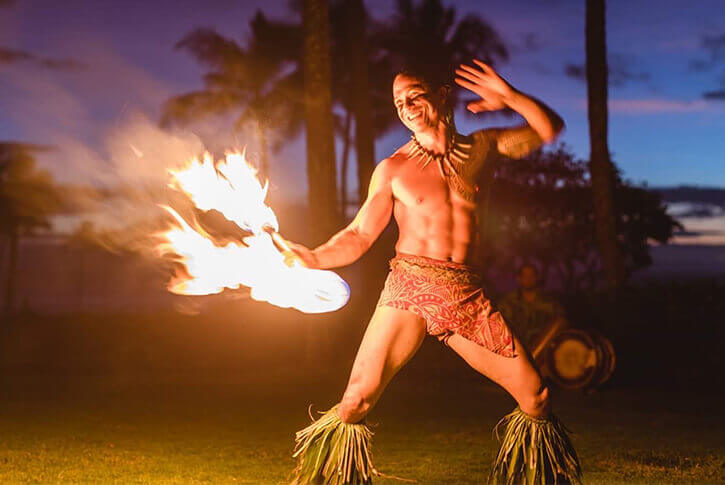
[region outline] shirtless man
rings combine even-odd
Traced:
[[[558,423],[550,411],[548,391],[528,354],[483,293],[469,265],[476,249],[476,186],[482,172],[501,160],[520,158],[543,144],[553,142],[563,127],[562,119],[541,103],[513,88],[487,64],[474,60],[475,66],[460,65],[455,82],[482,98],[466,106],[472,113],[509,108],[520,114],[527,122],[515,128],[481,130],[466,137],[457,133],[453,124],[448,85],[435,80],[436,75],[412,70],[401,71],[393,81],[393,101],[401,122],[413,133],[411,140],[377,165],[372,176],[367,198],[352,223],[314,251],[293,243],[293,250],[310,268],[334,268],[351,264],[368,250],[394,216],[399,228],[396,254],[381,299],[366,330],[340,403],[297,436],[299,462],[294,483],[308,483],[327,475],[323,469],[336,470],[343,478],[333,483],[366,482],[377,473],[370,463],[367,449],[345,453],[346,447],[356,447],[358,442],[338,444],[321,438],[330,426],[353,430],[366,426],[360,423],[377,401],[388,383],[417,351],[427,333],[439,337],[476,370],[494,381],[512,395],[520,407],[507,417],[507,432],[515,420],[533,423]],[[503,447],[490,478],[505,477],[509,467],[525,475],[527,467],[533,467],[536,477],[550,479],[561,464],[542,460],[526,463],[503,453]],[[573,449],[566,451],[573,456],[572,470],[557,472],[575,482],[580,472]],[[518,435],[503,438],[519,440],[523,452],[538,444]],[[315,470],[311,456],[328,456],[324,461]]]

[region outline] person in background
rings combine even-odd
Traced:
[[[516,275],[518,287],[505,295],[497,305],[516,335],[532,354],[536,360],[545,346],[543,339],[549,340],[560,329],[568,326],[564,309],[555,299],[541,290],[539,272],[536,266],[530,263],[524,263],[519,268]]]

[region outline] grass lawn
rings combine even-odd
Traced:
[[[4,377],[0,405],[0,483],[236,483],[267,484],[284,483],[294,465],[290,455],[293,432],[307,424],[306,407],[311,401],[323,407],[334,403],[345,381],[345,368],[322,376],[305,371],[258,371],[249,376],[200,375],[60,377]],[[573,440],[581,459],[587,483],[725,483],[725,435],[722,397],[678,391],[616,388],[589,395],[559,392],[554,395],[557,412],[574,433]],[[421,360],[420,356],[395,379],[369,419],[377,425],[373,451],[377,468],[388,474],[408,478],[424,484],[484,483],[497,447],[491,428],[514,404],[506,395],[470,372],[455,377],[426,374],[433,350]],[[402,483],[381,479],[375,483]]]
[[[335,403],[343,390],[349,368],[374,301],[360,301],[332,314],[307,316],[243,300],[215,301],[199,315],[67,315],[60,317],[26,316],[0,329],[0,483],[230,483],[285,484],[294,465],[291,455],[294,432],[310,423],[306,413],[309,403],[323,410]],[[724,299],[722,283],[707,282],[656,284],[629,290],[618,306],[595,298],[578,297],[567,304],[573,323],[601,331],[612,339],[617,352],[617,369],[609,387],[593,394],[554,392],[555,411],[571,430],[588,484],[725,483],[725,395],[721,383]],[[426,484],[484,483],[498,446],[491,429],[515,405],[509,397],[467,367],[450,351],[429,338],[417,355],[393,381],[368,420],[377,425],[373,453],[379,471]],[[402,483],[380,479],[375,483]]]

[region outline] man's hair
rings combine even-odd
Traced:
[[[431,90],[437,90],[442,87],[446,87],[450,90],[451,86],[450,73],[441,69],[436,69],[433,65],[416,62],[417,63],[407,63],[400,67],[395,73],[393,78],[402,75],[420,80]]]

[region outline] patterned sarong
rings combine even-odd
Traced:
[[[387,278],[377,306],[388,306],[413,312],[426,320],[427,333],[446,343],[448,338],[455,333],[505,357],[514,357],[514,347],[512,335],[500,312],[492,308],[490,300],[485,297],[477,274],[468,266],[459,263],[447,262],[419,256],[399,255],[390,261],[391,270]]]

